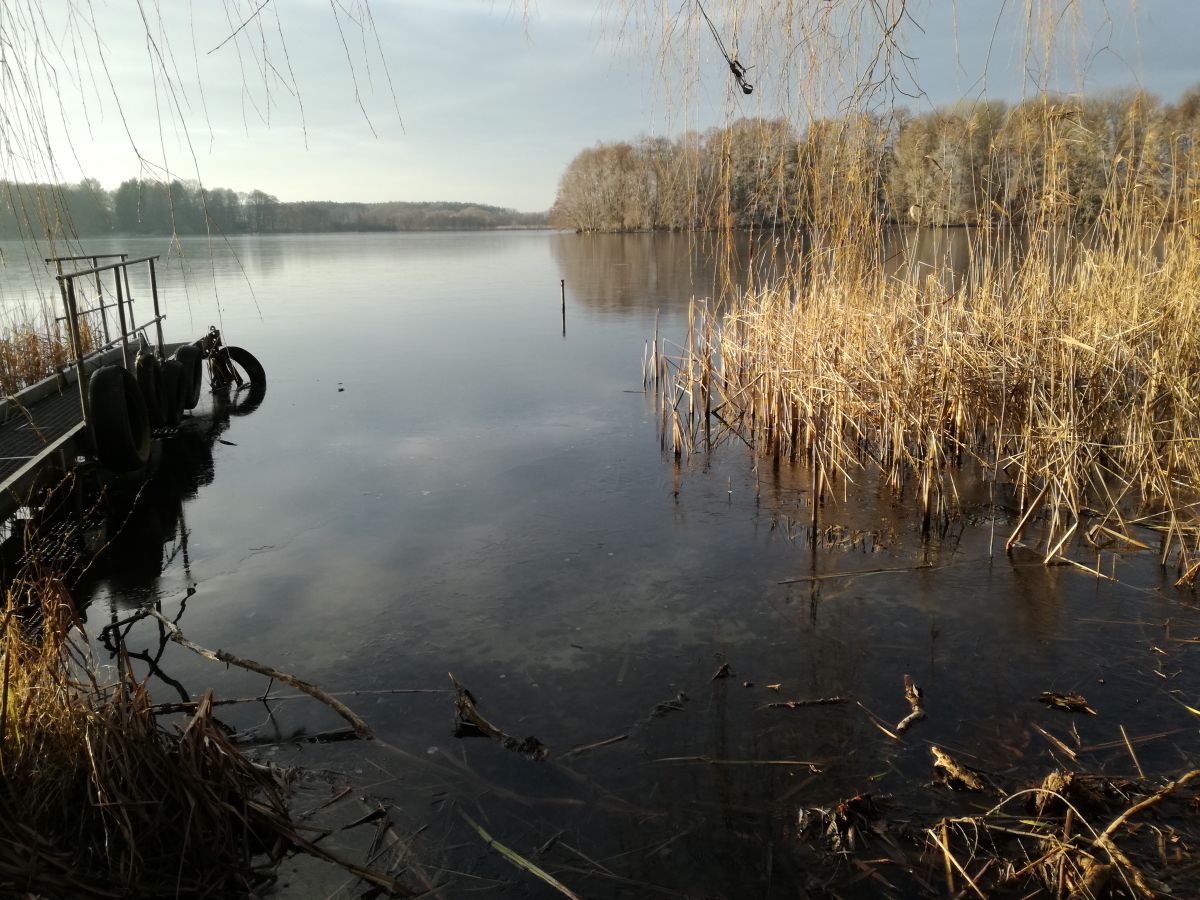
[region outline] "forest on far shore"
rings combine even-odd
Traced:
[[[645,137],[633,142],[600,143],[579,153],[562,175],[550,224],[583,232],[799,226],[818,222],[853,191],[880,221],[940,225],[1019,225],[1041,219],[1074,224],[1095,222],[1115,204],[1138,203],[1145,218],[1174,222],[1189,189],[1187,162],[1200,147],[1200,90],[1197,86],[1169,105],[1140,90],[1093,97],[1038,96],[1013,105],[1000,101],[969,101],[917,115],[900,108],[885,116],[859,114],[814,120],[801,132],[784,119],[744,118],[703,133],[691,132],[679,138]]]
[[[113,192],[106,191],[97,180],[89,179],[70,185],[28,184],[0,181],[0,238],[14,239],[104,235],[112,233],[165,235],[176,234],[259,234],[315,232],[466,230],[546,226],[546,213],[525,213],[489,205],[458,202],[399,202],[365,203],[315,201],[284,202],[260,190],[243,193],[224,188],[205,188],[194,182],[127,179]]]

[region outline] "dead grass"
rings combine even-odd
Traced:
[[[31,318],[17,318],[0,331],[0,393],[11,395],[69,366],[73,357],[68,332],[64,323],[56,322],[48,314],[40,324]],[[84,352],[95,350],[96,342],[86,316],[80,316],[80,329]]]
[[[1079,899],[1113,896],[1131,896],[1147,900],[1185,890],[1195,868],[1190,858],[1190,846],[1195,842],[1195,796],[1187,797],[1184,788],[1200,775],[1200,770],[1192,770],[1156,789],[1144,784],[1092,775],[1052,771],[1039,786],[1012,793],[981,815],[944,818],[926,832],[931,864],[943,862],[947,892],[985,897],[990,892],[1029,891]],[[1140,819],[1148,809],[1174,803],[1173,814],[1148,824]]]

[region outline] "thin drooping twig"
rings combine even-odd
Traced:
[[[211,650],[198,645],[186,638],[176,624],[167,619],[155,610],[150,609],[146,612],[162,623],[173,641],[205,658],[246,669],[288,684],[323,703],[351,724],[357,734],[363,738],[372,738],[373,734],[369,726],[343,703],[313,684],[264,664],[240,657],[223,650]]]

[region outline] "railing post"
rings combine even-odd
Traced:
[[[126,302],[129,308],[129,316],[130,328],[135,327],[135,319],[133,309],[133,294],[129,283],[128,272],[128,268],[125,264],[128,258],[128,254],[121,254],[120,258],[122,265],[121,271],[124,277]]]
[[[163,330],[159,299],[157,288],[155,262],[154,257],[148,260],[149,266],[150,281],[154,313],[157,330],[158,346],[158,354],[160,359],[165,357]]]
[[[128,337],[124,305],[124,294],[122,286],[122,272],[126,267],[123,261],[115,270],[115,280],[118,314],[121,333],[120,335],[123,365],[127,369],[131,369],[128,353]]]
[[[104,307],[104,302],[101,275],[97,271],[94,276],[95,281],[97,305],[98,305],[101,317],[103,335],[106,345],[111,341],[110,336],[107,318],[107,313]],[[93,256],[91,260],[94,269],[99,267],[99,257]]]
[[[78,320],[76,300],[72,276],[59,276],[60,287],[62,291],[72,347],[75,358],[75,365],[80,396],[83,425],[88,426],[90,418],[90,411],[88,401],[88,378]]]

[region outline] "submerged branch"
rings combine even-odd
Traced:
[[[147,613],[157,619],[166,629],[172,640],[202,657],[242,668],[288,684],[323,703],[351,724],[358,737],[369,738],[374,735],[369,726],[343,703],[317,686],[267,665],[243,658],[222,650],[209,650],[187,639],[177,625],[153,609],[148,609]]]

